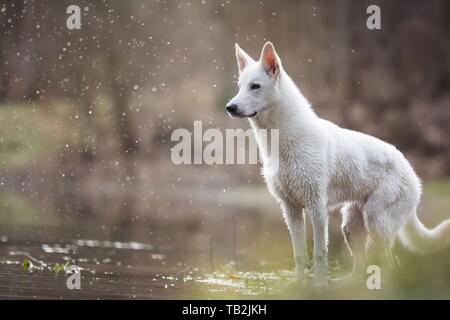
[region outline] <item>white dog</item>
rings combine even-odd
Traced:
[[[421,194],[421,183],[408,161],[395,147],[374,137],[358,132],[342,128],[317,116],[308,102],[285,71],[272,43],[267,42],[262,49],[260,60],[256,62],[236,44],[236,54],[239,70],[239,92],[225,107],[232,117],[248,118],[254,130],[263,159],[263,174],[270,191],[280,204],[291,235],[298,278],[302,277],[308,260],[305,230],[305,213],[312,222],[314,246],[313,250],[314,280],[316,285],[327,285],[327,268],[328,208],[343,204],[341,211],[343,216],[342,231],[354,261],[353,266],[354,271],[365,267],[365,251],[368,243],[380,244],[384,258],[391,259],[391,250],[394,240],[398,237],[402,243],[415,252],[424,253],[441,249],[450,244],[450,218],[431,230],[426,228],[419,220],[416,213]],[[256,129],[279,129],[279,170],[272,170],[270,166],[270,155]]]

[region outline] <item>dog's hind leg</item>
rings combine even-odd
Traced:
[[[413,200],[414,193],[411,195],[406,186],[397,186],[393,188],[395,185],[392,181],[390,185],[380,186],[380,188],[369,197],[363,208],[363,213],[365,225],[369,233],[368,252],[371,259],[375,258],[379,264],[385,266],[387,270],[399,267],[392,253],[392,249],[395,239],[413,212],[412,208],[415,204]]]
[[[342,215],[342,231],[345,241],[353,259],[353,268],[351,276],[360,276],[364,274],[366,265],[367,264],[365,251],[367,240],[367,231],[364,224],[364,220],[362,212],[362,208],[360,203],[348,203],[342,207],[341,211]]]
[[[298,208],[289,201],[282,201],[282,207],[285,220],[287,225],[290,232],[295,262],[295,274],[297,279],[302,279],[304,275],[305,269],[309,262],[307,250],[306,230],[305,221],[305,217],[302,208]]]

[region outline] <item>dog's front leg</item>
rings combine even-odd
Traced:
[[[282,201],[282,207],[286,223],[290,232],[295,262],[295,275],[297,280],[304,278],[305,269],[309,261],[308,260],[306,233],[305,219],[302,208],[298,208],[290,203],[289,201]]]
[[[313,231],[313,235],[314,247],[313,252],[314,274],[314,279],[315,285],[320,286],[327,285],[327,275],[328,271],[327,250],[328,226],[328,218],[326,206],[323,204],[316,204],[306,208],[306,212],[310,217],[312,223]]]

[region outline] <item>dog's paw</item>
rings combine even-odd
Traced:
[[[312,276],[310,270],[306,268],[299,267],[295,269],[294,274],[294,281],[298,281],[300,282],[304,281]]]
[[[321,276],[315,276],[313,280],[313,283],[314,287],[319,288],[325,288],[329,285],[327,277]]]
[[[310,287],[312,283],[312,276],[311,272],[307,269],[302,269],[300,270],[296,269],[288,280],[283,287],[282,290],[291,290],[295,292],[301,288]]]

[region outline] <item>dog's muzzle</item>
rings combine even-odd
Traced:
[[[229,114],[233,116],[234,115],[236,114],[237,110],[237,105],[235,104],[230,104],[226,106],[226,109]]]
[[[230,104],[226,106],[226,109],[229,115],[233,117],[242,118],[253,117],[258,113],[256,112],[255,112],[249,115],[240,114],[237,112],[238,108],[236,104]]]

